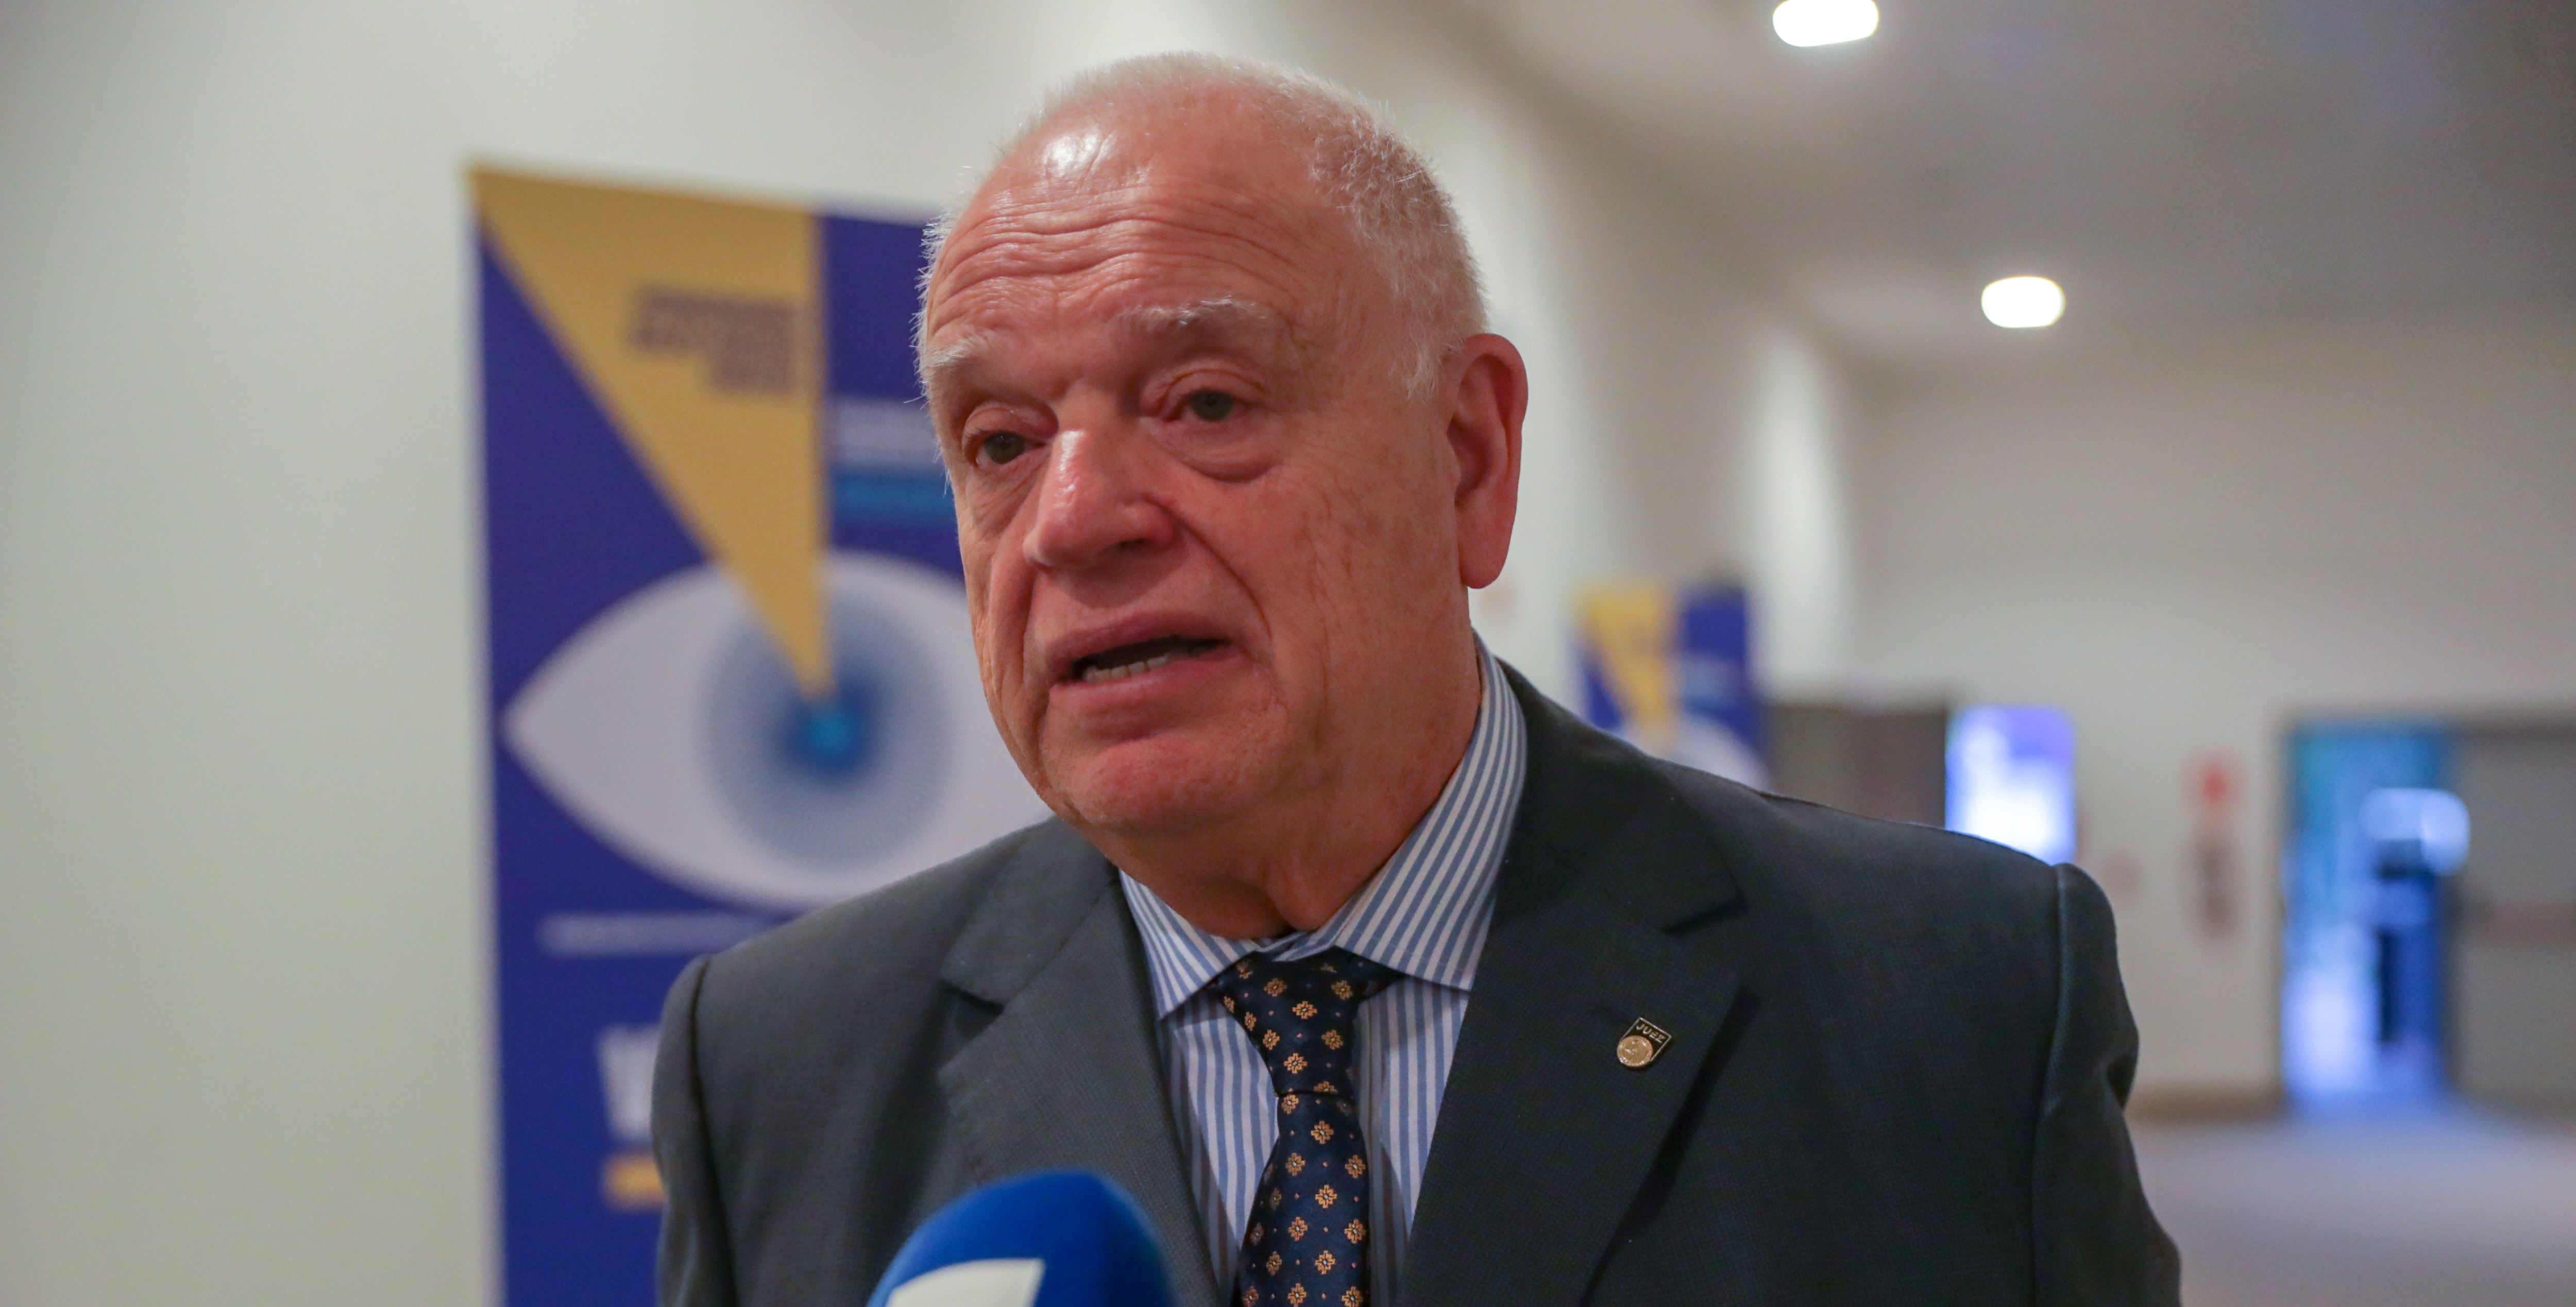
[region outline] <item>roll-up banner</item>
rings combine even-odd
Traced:
[[[1747,592],[1739,585],[1720,583],[1675,587],[1655,582],[1593,584],[1579,595],[1577,660],[1583,679],[1585,715],[1590,722],[1655,755],[1748,784],[1767,782],[1764,722],[1751,656],[1751,614]]]
[[[987,717],[972,656],[950,501],[914,374],[910,337],[923,225],[481,169],[474,180],[484,438],[503,1290],[518,1307],[647,1307],[661,1194],[648,1143],[653,1052],[661,997],[688,958],[736,943],[803,911],[878,887],[1043,815]]]

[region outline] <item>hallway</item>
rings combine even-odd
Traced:
[[[2576,1123],[2538,1124],[2457,1110],[2435,1114],[2213,1122],[2137,1122],[2135,1134],[2144,1180],[2159,1215],[2182,1249],[2186,1307],[2576,1307]]]

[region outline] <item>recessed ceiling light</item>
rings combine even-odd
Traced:
[[[2019,329],[2045,327],[2058,320],[2065,307],[2065,295],[2056,283],[2045,277],[2025,275],[2000,279],[1985,287],[1980,301],[1984,314],[1996,326]]]
[[[1808,47],[1855,41],[1871,35],[1878,27],[1880,14],[1873,0],[1785,0],[1773,12],[1773,26],[1780,39],[1793,46]]]

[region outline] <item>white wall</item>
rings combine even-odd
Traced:
[[[1840,574],[1811,564],[1842,549],[1848,525],[1840,518],[1834,380],[1818,351],[1735,279],[1724,251],[1711,246],[1685,207],[1633,186],[1599,150],[1535,124],[1526,139],[1562,143],[1561,151],[1534,152],[1522,161],[1527,197],[1511,207],[1522,223],[1504,239],[1480,239],[1497,304],[1497,325],[1529,353],[1535,385],[1526,441],[1522,512],[1509,569],[1499,583],[1476,596],[1477,623],[1498,652],[1568,703],[1578,684],[1568,621],[1583,585],[1604,580],[1741,578],[1752,585],[1759,610],[1757,666],[1793,674],[1841,659],[1849,587]]]
[[[1523,533],[1503,592],[1478,604],[1496,646],[1561,690],[1570,682],[1561,617],[1579,580],[1748,566],[1741,449],[1757,429],[1827,440],[1818,412],[1780,418],[1779,359],[1807,357],[1725,274],[1725,259],[1643,175],[1425,22],[1364,3],[737,0],[537,0],[398,7],[252,0],[196,5],[0,3],[0,1220],[0,1301],[18,1307],[82,1304],[463,1304],[485,1300],[491,1278],[476,536],[464,165],[474,157],[920,212],[946,196],[1049,79],[1121,53],[1198,45],[1302,61],[1389,101],[1450,171],[1493,273],[1499,311],[1537,367]]]
[[[2077,722],[2085,860],[2109,884],[2120,911],[2124,960],[2145,1043],[2141,1083],[2153,1090],[2243,1090],[2272,1084],[2282,731],[2297,713],[2576,703],[2576,317],[2499,315],[2298,326],[2178,338],[2038,337],[2018,359],[1979,371],[1896,385],[1877,396],[1857,470],[1864,612],[1856,658],[1865,674],[1897,682],[1953,685],[1974,699],[2060,703]],[[2240,826],[2242,924],[2231,939],[2206,939],[2194,924],[2185,768],[2204,749],[2227,750],[2246,764],[2254,795]]]

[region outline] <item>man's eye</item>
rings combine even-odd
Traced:
[[[1204,390],[1192,394],[1186,398],[1185,405],[1192,416],[1202,421],[1213,422],[1222,421],[1231,416],[1235,410],[1238,401],[1232,396],[1222,391]]]
[[[984,437],[979,445],[979,451],[984,458],[996,465],[1009,463],[1028,451],[1031,442],[1019,433],[1004,431]]]

